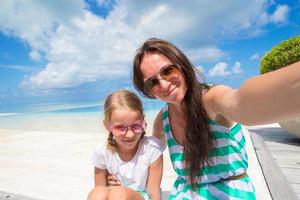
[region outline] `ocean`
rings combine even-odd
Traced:
[[[97,132],[102,128],[103,106],[103,102],[86,102],[82,103],[56,103],[46,104],[16,105],[0,106],[0,129],[15,129],[43,131],[62,131],[85,132]],[[159,110],[164,104],[157,100],[143,100],[146,121],[150,124],[158,112]]]

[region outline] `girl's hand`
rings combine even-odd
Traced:
[[[114,174],[107,174],[107,178],[106,176],[107,181],[107,185],[108,187],[117,186],[121,186],[121,183]]]

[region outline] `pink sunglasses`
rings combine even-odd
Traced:
[[[129,129],[136,134],[140,134],[144,132],[146,128],[147,125],[145,121],[144,120],[133,124],[128,125],[126,124],[117,124],[109,126],[108,130],[115,134],[116,135],[125,135],[128,131]]]

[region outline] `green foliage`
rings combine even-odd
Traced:
[[[261,60],[260,65],[260,72],[261,74],[269,72],[286,66],[296,62],[300,60],[300,36],[295,36],[297,37],[294,37],[284,41],[271,49],[268,53],[265,54]]]

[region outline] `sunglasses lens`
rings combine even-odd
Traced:
[[[179,69],[174,65],[170,65],[160,71],[159,75],[163,80],[170,81],[172,78],[177,77],[180,73]],[[158,75],[155,76],[147,80],[144,84],[144,92],[149,94],[153,93],[157,90],[159,85],[159,81],[157,77]]]
[[[125,125],[116,125],[112,127],[112,132],[113,132],[118,135],[121,134],[125,133],[126,131],[127,133],[128,127]]]
[[[172,65],[168,67],[163,70],[160,74],[161,77],[165,80],[169,80],[174,77],[178,75],[179,73],[179,72],[176,66]]]
[[[133,132],[138,133],[142,133],[143,132],[143,128],[142,124],[132,124],[134,125],[130,125],[132,126],[130,127]]]
[[[134,132],[134,133],[139,134],[143,133],[145,131],[146,125],[145,121],[140,121],[142,122],[135,123],[130,125],[124,124],[113,125],[109,127],[109,130],[114,134],[117,136],[126,134],[127,133],[129,129]]]
[[[154,77],[148,80],[144,83],[144,91],[147,93],[151,93],[151,90],[156,86],[159,84],[159,80],[156,78]]]

